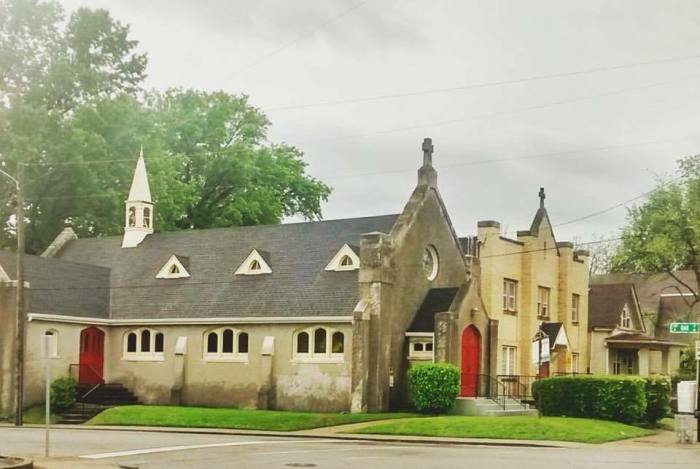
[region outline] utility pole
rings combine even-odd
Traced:
[[[17,164],[16,195],[17,210],[16,212],[17,264],[16,278],[17,282],[16,289],[16,345],[15,382],[15,426],[22,426],[23,422],[24,365],[25,332],[24,283],[25,225],[24,202],[24,166],[21,162]]]

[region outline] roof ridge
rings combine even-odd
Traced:
[[[351,217],[336,219],[320,220],[316,220],[288,223],[248,225],[237,225],[225,227],[216,227],[197,229],[196,228],[190,229],[175,230],[155,232],[148,237],[151,238],[161,235],[177,233],[205,232],[241,229],[248,229],[264,227],[282,227],[309,224],[314,224],[344,222],[348,221],[376,219],[381,218],[397,217],[401,214],[395,213],[391,214],[378,215],[358,217]],[[121,240],[123,234],[116,235],[79,238],[71,241],[67,244],[76,241],[95,240],[100,239],[104,240],[117,239]]]

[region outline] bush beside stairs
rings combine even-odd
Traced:
[[[76,403],[67,411],[62,414],[58,423],[65,424],[81,424],[108,408],[123,405],[134,405],[139,404],[138,398],[128,389],[120,383],[111,383],[101,385],[88,393],[94,386],[78,384],[76,387]]]

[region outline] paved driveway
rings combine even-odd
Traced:
[[[40,463],[47,467],[103,467],[116,466],[146,468],[251,468],[256,469],[297,467],[406,469],[436,467],[444,468],[461,467],[498,469],[599,468],[629,469],[652,468],[700,468],[700,450],[696,447],[675,448],[646,446],[597,446],[571,449],[553,448],[500,447],[357,442],[309,438],[292,438],[220,435],[204,435],[152,432],[57,429],[52,432],[52,454],[60,459]],[[20,428],[0,427],[0,454],[13,454],[40,458],[43,453],[43,430],[36,428]]]

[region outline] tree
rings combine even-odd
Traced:
[[[33,0],[0,0],[0,166],[12,171],[20,161],[26,164],[27,251],[39,254],[68,223],[81,237],[113,235],[122,232],[124,201],[140,146],[144,148],[153,196],[156,203],[156,229],[165,230],[216,227],[280,222],[285,216],[301,215],[308,219],[321,218],[321,202],[328,197],[331,188],[306,174],[302,152],[291,146],[267,141],[269,122],[263,113],[249,104],[247,97],[220,92],[208,93],[189,90],[143,93],[141,87],[147,62],[145,54],[136,53],[137,42],[129,37],[129,27],[113,20],[107,11],[80,8],[63,23],[64,13],[58,3]],[[0,217],[6,224],[0,235],[0,246],[14,244],[13,188],[0,182],[0,197],[10,202],[0,208]]]
[[[589,275],[601,275],[611,273],[611,262],[618,245],[618,241],[610,240],[610,236],[599,236],[594,234],[592,238],[592,242],[581,244],[580,240],[576,239],[573,241],[577,249],[583,249],[589,251]]]
[[[660,183],[649,195],[646,202],[629,210],[627,226],[623,229],[622,241],[611,262],[613,271],[622,272],[644,272],[665,273],[670,276],[692,296],[687,302],[690,310],[700,302],[700,292],[697,287],[700,283],[700,155],[683,158],[679,162],[679,178],[670,182]],[[678,270],[691,270],[694,274],[695,282],[687,282],[677,274]]]

